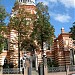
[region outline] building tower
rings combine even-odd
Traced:
[[[35,3],[35,0],[18,0],[18,2],[25,3]]]

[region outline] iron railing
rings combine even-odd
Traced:
[[[50,67],[48,68],[48,72],[63,72],[67,71],[67,70],[69,67],[69,71],[75,71],[75,66],[66,66],[66,70],[65,71],[65,66],[60,66],[62,67]]]
[[[3,74],[21,74],[22,72],[19,73],[19,68],[6,68],[2,70]]]
[[[65,67],[49,67],[48,70],[48,72],[65,72]]]

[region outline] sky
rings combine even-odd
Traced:
[[[55,30],[55,32],[56,38],[61,32],[61,28],[63,27],[65,30],[65,32],[69,32],[71,27],[73,26],[73,22],[75,22],[75,0],[36,0],[36,3],[41,2],[42,2],[46,5],[48,6],[48,10],[50,15],[50,23],[54,26]],[[11,13],[12,8],[14,4],[15,0],[0,0],[0,5],[3,5],[8,13]],[[8,19],[4,22],[8,23]]]

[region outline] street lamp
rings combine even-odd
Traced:
[[[47,64],[46,53],[44,51],[43,55],[42,59],[43,57],[43,75],[45,75],[44,71],[45,72],[44,70],[44,65],[46,68]]]
[[[63,48],[63,52],[64,58],[64,63],[66,74],[67,75],[67,70],[66,63],[65,52],[65,48]],[[65,41],[63,41],[63,45],[65,45]]]
[[[65,67],[66,75],[67,75],[66,63],[65,53],[64,48],[63,48],[64,59],[65,63],[64,65]]]
[[[26,59],[28,58],[26,52],[23,57],[23,67],[27,68],[26,67]]]

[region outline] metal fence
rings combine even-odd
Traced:
[[[69,66],[69,71],[75,71],[75,66]]]
[[[23,72],[19,73],[19,68],[6,68],[2,70],[2,73],[5,74],[21,74]]]
[[[49,67],[48,70],[48,72],[65,72],[65,67]]]
[[[68,66],[64,67],[66,66],[62,66],[60,67],[49,67],[48,69],[48,73],[51,72],[63,72],[67,71],[68,67],[69,69],[69,71],[75,71],[75,66]]]

